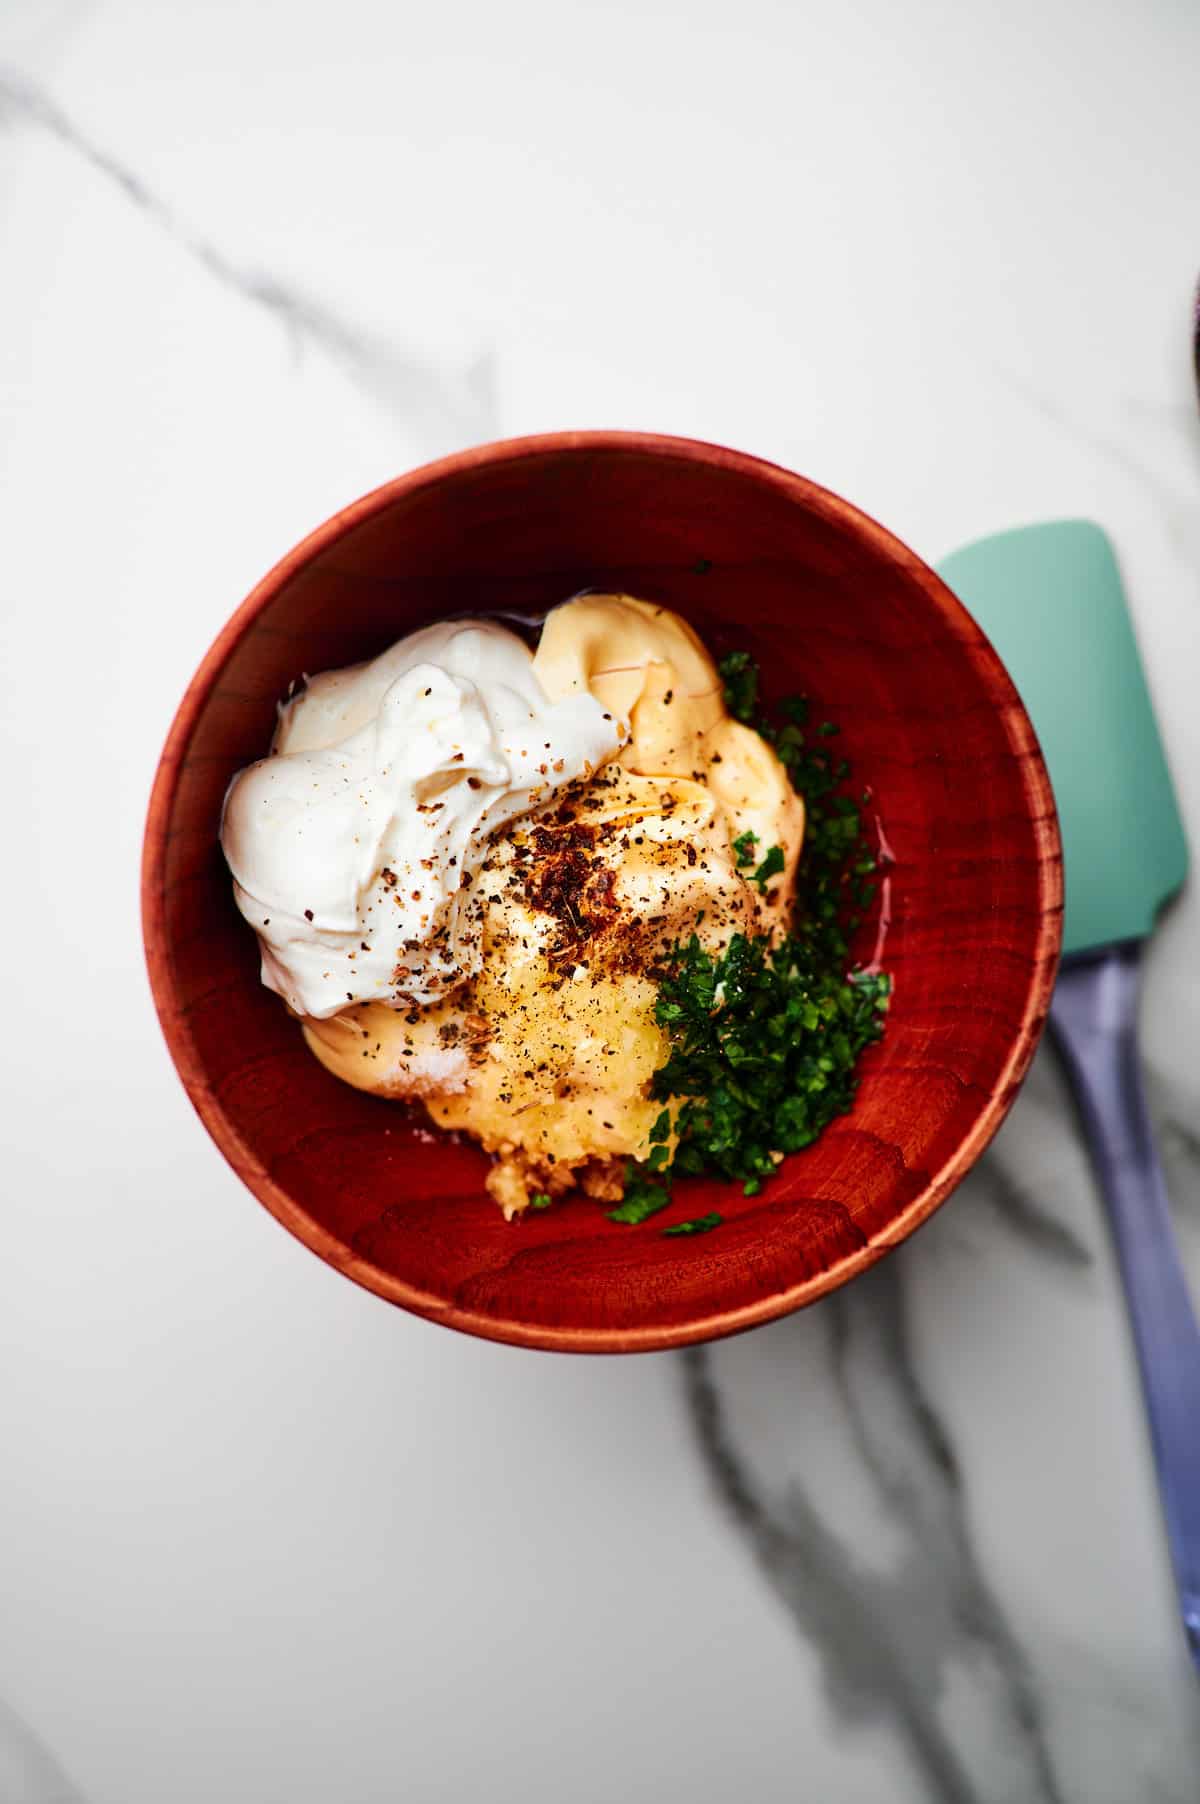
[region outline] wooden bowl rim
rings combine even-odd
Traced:
[[[770,461],[704,441],[649,432],[590,430],[556,432],[495,441],[444,457],[386,482],[331,516],[297,544],[258,583],[220,631],[183,694],[157,767],[147,813],[141,876],[143,940],[153,999],[171,1057],[201,1121],[231,1166],[258,1199],[294,1236],[357,1284],[420,1316],[486,1339],[531,1348],[582,1353],[661,1351],[722,1337],[779,1318],[837,1289],[905,1239],[932,1214],[975,1164],[1006,1116],[1040,1039],[1056,975],[1061,945],[1063,890],[1061,844],[1052,788],[1034,729],[1006,669],[986,636],[937,574],[876,520],[831,491]],[[630,1328],[557,1327],[503,1318],[459,1306],[368,1263],[292,1201],[229,1121],[210,1083],[174,993],[166,946],[164,853],[179,775],[198,718],[234,648],[288,582],[344,534],[401,498],[483,466],[575,451],[642,453],[732,471],[766,485],[850,530],[915,578],[936,611],[961,633],[964,622],[979,639],[999,717],[1020,770],[1037,846],[1038,932],[1021,1019],[993,1094],[970,1131],[918,1195],[870,1242],[814,1276],[736,1307],[716,1310],[686,1322]]]

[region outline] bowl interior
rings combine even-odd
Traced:
[[[826,492],[751,459],[678,441],[590,434],[490,448],[397,481],[319,530],[260,585],[208,655],[176,719],[152,800],[145,861],[145,921],[152,982],[171,1050],[208,1128],[262,1202],[324,1258],[393,1301],[497,1339],[589,1350],[666,1346],[746,1326],[821,1295],[913,1229],[961,1177],[1001,1119],[1040,1033],[1057,956],[1060,885],[1054,806],[1029,724],[993,652],[932,573],[887,534]],[[277,999],[259,986],[254,938],[235,911],[216,836],[223,793],[232,772],[265,751],[278,698],[294,677],[372,655],[412,628],[455,612],[541,611],[584,587],[626,590],[678,609],[717,651],[743,645],[761,660],[767,696],[809,692],[815,720],[834,719],[858,786],[870,789],[869,831],[890,858],[878,910],[859,935],[864,961],[881,945],[896,988],[886,1038],[865,1057],[857,1106],[754,1198],[701,1179],[681,1186],[670,1215],[638,1228],[617,1226],[585,1198],[509,1226],[481,1190],[486,1161],[475,1148],[432,1136],[401,1107],[349,1090],[318,1067]],[[663,1238],[662,1223],[713,1208],[725,1217],[721,1230],[692,1240]]]

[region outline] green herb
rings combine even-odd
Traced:
[[[712,1212],[702,1216],[674,1224],[664,1229],[663,1234],[668,1237],[687,1236],[706,1233],[722,1224],[724,1218],[718,1213]]]
[[[857,1089],[857,1059],[882,1033],[892,985],[883,972],[847,971],[850,936],[873,897],[876,859],[861,843],[861,802],[841,788],[851,773],[846,759],[834,759],[825,744],[838,728],[825,721],[808,737],[808,702],[801,696],[783,702],[774,721],[759,712],[759,672],[750,654],[738,650],[720,663],[726,705],[737,720],[752,726],[772,745],[806,807],[806,829],[791,934],[774,949],[766,937],[735,936],[721,954],[706,953],[696,935],[675,945],[660,968],[656,1018],[671,1040],[670,1056],[652,1078],[652,1096],[674,1104],[675,1153],[668,1166],[669,1111],[662,1111],[650,1136],[653,1151],[646,1166],[628,1166],[626,1200],[611,1218],[639,1222],[665,1206],[674,1177],[710,1172],[741,1182],[746,1195],[756,1194],[784,1156],[810,1145],[833,1119],[850,1110]],[[760,889],[786,865],[778,846],[770,848],[751,876]],[[754,862],[755,836],[744,833],[733,844],[740,870]],[[706,1232],[706,1227],[682,1222],[664,1233]]]
[[[650,1130],[648,1136],[648,1141],[652,1146],[667,1142],[670,1137],[670,1110],[664,1109],[657,1118]]]
[[[754,862],[758,837],[752,830],[747,830],[732,841],[732,847],[736,856],[736,866],[739,870],[749,868]]]
[[[781,758],[793,787],[806,804],[806,829],[795,898],[796,934],[813,944],[815,958],[844,967],[849,956],[849,937],[874,899],[877,859],[861,842],[861,808],[870,801],[869,791],[854,797],[842,787],[851,774],[845,758],[835,758],[827,742],[838,734],[838,726],[825,720],[814,730],[808,729],[809,705],[806,697],[789,697],[778,704],[777,719],[768,718],[759,707],[759,670],[749,654],[739,650],[722,659],[719,666],[727,706],[738,719],[753,726]]]
[[[759,677],[757,664],[746,651],[734,651],[721,660],[719,670],[724,686],[723,692],[725,704],[734,718],[746,724],[753,723],[757,707]]]
[[[636,1162],[630,1161],[626,1168],[626,1181],[623,1202],[608,1214],[608,1219],[619,1223],[636,1225],[646,1220],[667,1206],[671,1200],[669,1188],[644,1178]]]
[[[542,1192],[532,1194],[529,1200],[529,1207],[534,1210],[543,1210],[550,1207],[552,1199],[549,1194]]]
[[[735,936],[723,954],[709,955],[695,936],[676,948],[661,976],[655,1018],[669,1030],[673,1050],[651,1080],[654,1097],[682,1099],[675,1117],[677,1144],[671,1175],[716,1172],[728,1179],[742,1181],[747,1195],[756,1194],[783,1156],[811,1144],[830,1121],[850,1108],[856,1091],[855,1066],[860,1053],[880,1035],[891,984],[884,974],[844,973],[814,956],[814,942],[793,934],[774,950],[765,937]]]
[[[752,881],[757,885],[761,895],[765,894],[768,882],[771,877],[783,871],[785,867],[785,859],[781,848],[777,845],[771,847],[758,867],[753,873]]]

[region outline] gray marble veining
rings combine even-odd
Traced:
[[[193,230],[143,177],[85,133],[42,86],[18,71],[0,69],[0,130],[24,127],[40,130],[79,158],[153,224],[185,250],[217,283],[269,313],[285,331],[297,355],[311,349],[329,358],[368,399],[401,421],[429,456],[498,436],[495,353],[485,348],[458,368],[406,346],[400,334],[385,336],[355,322],[352,317],[285,278],[231,257],[211,238]]]
[[[1151,1067],[1147,1071],[1147,1091],[1151,1110],[1156,1122],[1168,1188],[1177,1217],[1184,1228],[1200,1228],[1200,1107],[1184,1086],[1168,1074]]]
[[[755,1350],[729,1343],[681,1355],[688,1414],[710,1480],[761,1573],[820,1663],[830,1704],[844,1725],[886,1721],[908,1752],[919,1797],[949,1804],[1124,1804],[1129,1777],[1114,1771],[1109,1788],[1083,1794],[1060,1773],[1045,1689],[1020,1628],[988,1574],[972,1531],[968,1486],[952,1434],[925,1390],[911,1343],[912,1283],[921,1265],[941,1258],[937,1232],[930,1229],[826,1302],[760,1333]],[[1056,1196],[1079,1196],[1080,1151],[1060,1070],[1044,1048],[1012,1117],[945,1213],[942,1243],[954,1240],[956,1208],[974,1220],[967,1257],[984,1257],[995,1232],[1012,1236],[1059,1286],[1094,1288],[1094,1268],[1105,1228],[1098,1194],[1086,1239]],[[1173,1195],[1185,1216],[1200,1205],[1200,1141],[1186,1088],[1154,1072],[1150,1083]],[[820,1443],[823,1464],[830,1434],[841,1441],[838,1485],[818,1498],[793,1452]],[[1138,1795],[1184,1804],[1195,1795],[1187,1781],[1144,1771]],[[831,1388],[840,1402],[834,1411],[823,1401]],[[1097,1665],[1093,1683],[1108,1684]]]
[[[725,1399],[713,1352],[700,1348],[683,1355],[686,1395],[698,1442],[718,1492],[763,1571],[808,1643],[819,1652],[830,1702],[845,1722],[881,1717],[892,1723],[907,1746],[926,1796],[945,1804],[978,1804],[983,1795],[1058,1804],[1063,1800],[1047,1743],[1038,1688],[1018,1637],[982,1569],[970,1536],[958,1463],[947,1433],[919,1383],[908,1349],[901,1278],[894,1259],[875,1268],[851,1289],[810,1311],[789,1339],[795,1355],[793,1386],[798,1394],[818,1379],[814,1363],[832,1373],[864,1481],[891,1522],[899,1553],[886,1573],[872,1568],[794,1476],[776,1495],[764,1490],[738,1447],[737,1413]],[[966,1717],[944,1708],[946,1681],[953,1666],[961,1666],[976,1697]],[[990,1768],[986,1795],[973,1775],[980,1756],[981,1726],[1003,1759],[1003,1792]]]
[[[5,1804],[86,1804],[85,1795],[66,1774],[57,1759],[11,1705],[0,1699],[0,1799]]]
[[[1200,547],[1200,517],[1194,501],[1194,482],[1200,478],[1200,433],[1194,409],[1183,403],[1154,412],[1155,437],[1165,441],[1171,451],[1169,475],[1145,443],[1146,432],[1128,427],[1119,433],[1089,421],[1080,409],[1068,409],[1035,389],[1009,371],[997,369],[995,374],[1006,390],[1054,429],[1082,444],[1092,456],[1110,465],[1148,493],[1177,550],[1194,556]],[[1190,484],[1180,480],[1179,465],[1191,478]],[[1181,329],[1185,312],[1181,306]]]

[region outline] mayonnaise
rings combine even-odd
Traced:
[[[282,708],[271,755],[235,776],[226,798],[220,835],[239,909],[260,938],[263,981],[297,1013],[320,1021],[358,1003],[383,1002],[401,1010],[438,1003],[480,964],[480,911],[472,891],[492,833],[614,757],[626,736],[626,724],[586,690],[550,700],[537,677],[530,652],[515,634],[489,621],[441,623],[408,636],[370,663],[323,674]]]
[[[712,658],[694,629],[672,610],[628,595],[585,593],[561,605],[547,616],[534,659],[534,670],[545,692],[554,698],[590,692],[630,728],[619,762],[626,770],[643,775],[702,776],[727,821],[730,841],[750,833],[760,855],[776,844],[786,860],[775,891],[774,921],[763,922],[772,931],[781,931],[789,911],[804,831],[804,808],[775,752],[758,733],[730,717],[724,702],[722,681]]]

